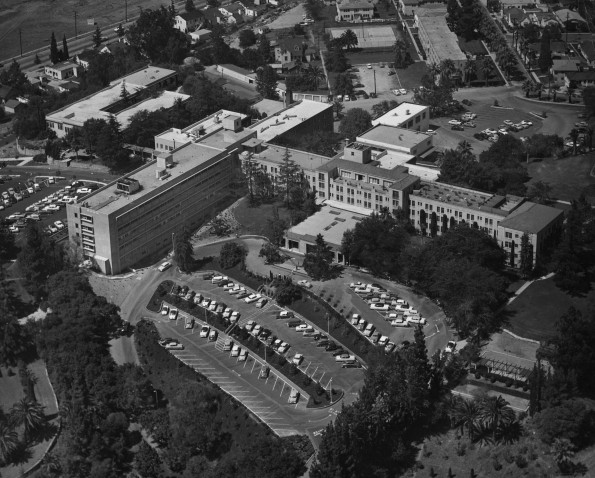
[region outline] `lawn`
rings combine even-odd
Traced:
[[[253,234],[262,235],[266,230],[268,226],[268,219],[273,217],[273,209],[277,208],[280,218],[289,221],[289,211],[279,202],[251,207],[247,196],[233,209],[233,213],[241,228],[239,234]]]
[[[583,155],[559,159],[549,159],[537,162],[535,161],[530,163],[527,168],[532,179],[529,184],[539,181],[547,182],[552,188],[551,197],[566,201],[578,198],[583,190],[588,187],[595,184],[595,179],[590,174],[595,162],[595,156]]]
[[[585,314],[592,310],[592,304],[595,299],[595,290],[591,290],[585,297],[572,297],[555,285],[553,278],[535,282],[531,285],[509,305],[505,309],[511,323],[506,327],[514,333],[523,337],[536,340],[543,340],[552,336],[555,332],[554,323],[573,306]]]

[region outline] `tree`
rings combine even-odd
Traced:
[[[323,236],[319,233],[316,237],[315,243],[309,252],[306,253],[303,263],[304,270],[313,280],[322,280],[327,279],[330,275],[332,262],[334,258],[334,254],[330,246],[328,246],[324,240]]]
[[[529,277],[533,270],[533,247],[529,240],[529,236],[525,232],[521,238],[520,265],[521,274],[525,277]]]
[[[300,184],[302,173],[301,169],[294,160],[291,159],[291,155],[288,148],[285,148],[282,160],[283,161],[279,168],[278,181],[278,187],[280,191],[285,197],[285,203],[288,208],[291,206],[291,199],[292,191]]]
[[[50,60],[52,64],[56,64],[60,61],[60,57],[54,32],[52,32],[50,43]]]
[[[95,48],[98,48],[101,44],[103,40],[102,38],[101,29],[100,31],[98,24],[93,35],[93,41]]]
[[[0,465],[7,464],[12,454],[17,448],[19,444],[18,435],[12,426],[8,422],[4,420],[0,420]]]
[[[10,412],[10,421],[15,426],[24,426],[24,438],[27,443],[32,432],[40,428],[46,421],[43,407],[35,401],[24,398],[13,405]]]
[[[139,472],[141,476],[155,478],[162,476],[161,461],[158,453],[143,439],[140,444],[137,452],[135,455],[135,470]]]
[[[344,31],[345,32],[341,35],[341,39],[346,48],[349,50],[358,45],[358,39],[356,34],[350,29],[348,29]]]
[[[366,111],[360,108],[353,108],[347,112],[341,121],[339,127],[339,132],[346,136],[351,141],[355,140],[356,137],[365,131],[371,128],[372,124],[370,114]]]
[[[180,270],[186,273],[192,270],[194,262],[192,245],[190,239],[190,235],[185,227],[182,231],[174,235],[174,253],[173,257]]]
[[[239,34],[239,41],[240,47],[245,48],[251,46],[255,44],[257,39],[256,35],[252,29],[243,29]]]
[[[223,245],[221,249],[219,259],[219,263],[223,269],[227,269],[231,268],[238,264],[242,262],[247,253],[246,248],[242,245],[238,243],[234,242],[228,242]]]
[[[258,92],[263,98],[268,99],[278,99],[277,84],[277,76],[275,71],[272,67],[265,65],[257,70],[256,88]]]
[[[64,33],[62,44],[63,42],[62,56],[62,60],[64,61],[69,59],[70,57],[68,49],[67,41]]]
[[[185,7],[185,11],[188,12],[192,12],[196,10],[193,0],[186,0]]]

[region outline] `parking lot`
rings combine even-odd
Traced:
[[[23,229],[28,218],[19,216],[23,215],[28,216],[33,220],[38,220],[40,224],[48,234],[58,240],[67,237],[66,204],[60,201],[60,195],[65,196],[66,192],[60,193],[64,188],[73,182],[62,178],[46,176],[2,175],[3,181],[0,185],[0,195],[7,194],[12,198],[7,202],[2,201],[3,209],[0,210],[0,219],[9,221],[15,233]],[[95,186],[104,184],[94,181],[77,181],[84,187],[92,184]],[[8,193],[11,189],[22,197],[14,203],[15,196]],[[52,210],[42,211],[45,206],[50,206]],[[54,194],[54,200],[45,199]],[[39,184],[39,190],[32,185]],[[19,217],[11,218],[16,213]]]
[[[250,320],[271,331],[272,336],[291,345],[283,354],[290,362],[297,353],[303,354],[304,358],[299,367],[305,374],[325,388],[329,386],[329,383],[332,379],[332,387],[346,390],[352,388],[363,380],[363,370],[359,368],[343,368],[342,363],[337,361],[333,354],[336,350],[326,351],[324,347],[317,347],[325,337],[317,338],[310,336],[305,336],[294,327],[288,327],[289,319],[278,319],[279,313],[283,309],[269,301],[263,308],[257,308],[254,303],[249,304],[208,281],[198,277],[193,277],[186,282],[189,288],[224,305],[241,314],[237,326],[244,327]],[[197,308],[195,314],[201,316],[202,309]],[[294,319],[301,319],[303,323],[307,323],[305,319],[296,315]],[[341,347],[341,344],[337,343],[337,348]],[[326,335],[326,331],[319,332]]]
[[[169,337],[177,340],[184,345],[184,350],[170,350],[174,356],[206,377],[224,391],[242,403],[255,415],[272,429],[278,436],[287,436],[301,433],[292,425],[288,412],[305,413],[307,400],[299,400],[297,404],[288,404],[288,398],[292,387],[272,372],[266,380],[257,378],[261,367],[250,357],[242,363],[225,351],[222,346],[223,336],[216,342],[200,337],[199,331],[202,324],[199,320],[193,329],[185,329],[183,317],[171,322],[166,318],[155,319],[157,327],[162,337]]]

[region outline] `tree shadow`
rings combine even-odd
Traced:
[[[27,444],[23,442],[19,442],[18,446],[10,455],[8,462],[9,463],[16,466],[25,464],[31,459],[33,455]]]

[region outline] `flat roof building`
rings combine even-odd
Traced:
[[[429,65],[433,63],[439,65],[443,60],[448,59],[452,60],[457,68],[461,68],[467,60],[467,58],[460,48],[456,34],[451,31],[446,22],[446,6],[444,6],[443,11],[435,10],[431,10],[431,15],[425,15],[424,9],[418,9],[415,14],[416,26],[418,27],[419,37],[426,56],[426,63]]]
[[[175,71],[150,66],[111,82],[109,86],[78,101],[46,115],[46,122],[49,128],[55,132],[58,137],[64,137],[71,128],[81,128],[88,119],[103,119],[107,121],[111,115],[115,116],[122,128],[126,128],[131,117],[136,113],[143,110],[153,111],[162,108],[171,108],[177,99],[187,100],[190,96],[179,93],[164,91],[156,98],[150,98],[134,103],[134,98],[137,93],[147,88],[163,88],[175,84],[177,75]],[[130,106],[122,102],[122,92],[123,84],[129,94]]]

